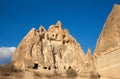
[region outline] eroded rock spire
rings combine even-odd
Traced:
[[[43,26],[40,26],[39,30],[32,29],[25,37],[21,42],[17,49],[16,50],[12,59],[13,65],[17,68],[36,68],[36,66],[40,69],[55,69],[64,70],[70,68],[72,68],[76,70],[83,71],[84,67],[85,57],[84,53],[81,48],[79,44],[70,34],[67,29],[62,29],[62,24],[59,20],[55,25],[51,25],[48,30],[47,32]],[[20,59],[19,57],[20,55]]]

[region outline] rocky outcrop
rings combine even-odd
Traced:
[[[95,62],[95,58],[94,58],[90,49],[89,47],[86,55],[86,67],[87,65],[86,70],[88,72],[96,72]]]
[[[13,56],[12,60],[12,64],[13,64],[15,68],[22,69],[28,69],[49,70],[49,73],[47,70],[47,74],[50,73],[51,75],[52,71],[56,73],[56,71],[64,73],[64,69],[68,74],[70,70],[71,71],[73,72],[73,71],[78,75],[76,72],[76,70],[79,74],[79,76],[86,76],[92,79],[93,78],[97,78],[104,79],[108,78],[113,79],[119,79],[120,77],[119,75],[120,71],[120,5],[117,5],[115,4],[107,20],[97,42],[96,47],[94,52],[94,56],[92,56],[92,53],[90,49],[88,49],[86,56],[85,56],[83,51],[79,44],[70,34],[67,29],[63,29],[62,24],[59,20],[55,25],[51,25],[48,30],[44,30],[46,29],[42,26],[40,26],[39,30],[37,30],[34,28],[31,29],[28,33],[23,39],[17,48]],[[45,73],[43,71],[39,71],[42,73],[42,72]]]
[[[97,57],[108,54],[108,52],[104,52],[107,50],[112,48],[117,45],[120,41],[120,5],[115,4],[111,12],[106,21],[106,23],[105,23],[102,31],[96,45],[95,54],[94,52],[95,57]]]
[[[96,47],[94,54],[94,55],[96,59],[96,67],[98,72],[101,76],[102,77],[104,78],[105,76],[105,79],[108,78],[115,79],[119,79],[120,77],[119,75],[120,71],[120,5],[115,4],[109,16],[108,17],[103,29],[99,38],[97,42]]]
[[[50,70],[53,69],[62,70],[70,68],[72,68],[81,72],[82,71],[84,70],[85,60],[86,62],[84,52],[82,50],[79,44],[69,33],[67,29],[63,29],[60,21],[58,21],[55,25],[51,25],[48,30],[48,31],[42,26],[40,26],[39,30],[34,29],[34,28],[30,30],[30,31],[23,39],[17,48],[13,56],[12,61],[13,65],[17,68],[31,68],[46,69]]]

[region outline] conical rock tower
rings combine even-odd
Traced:
[[[33,29],[31,29],[28,33],[23,39],[17,48],[13,56],[12,61],[13,65],[17,68],[31,68],[44,69],[53,70],[51,69],[64,70],[70,68],[72,68],[76,70],[83,71],[84,67],[85,57],[84,53],[79,44],[69,33],[67,29],[62,29],[62,24],[59,20],[55,25],[51,25],[48,30],[48,31],[42,26],[40,26],[39,30]]]

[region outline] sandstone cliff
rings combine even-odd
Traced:
[[[76,73],[74,74],[77,75],[76,72],[79,73],[80,78],[82,76],[88,77],[91,79],[98,79],[96,78],[104,79],[108,78],[109,79],[119,79],[120,67],[120,5],[115,4],[111,12],[106,21],[106,22],[97,42],[96,47],[94,52],[94,56],[92,56],[92,53],[90,49],[89,48],[85,57],[84,53],[81,47],[77,41],[71,36],[67,29],[63,29],[62,24],[59,20],[55,25],[51,25],[47,31],[43,26],[40,26],[39,30],[37,30],[34,28],[31,29],[28,33],[23,39],[17,48],[13,56],[12,60],[12,64],[13,64],[15,68],[22,69],[37,69],[40,74],[44,71],[42,70],[48,70],[47,73],[50,73],[51,76],[51,71],[55,71],[64,73],[64,72],[68,73],[72,73],[68,71],[71,71]],[[33,72],[35,70],[29,70]]]
[[[105,23],[102,31],[96,45],[95,54],[94,52],[95,57],[98,57],[106,54],[110,52],[104,52],[107,51],[107,50],[112,48],[120,43],[120,5],[115,4],[112,10]]]
[[[107,78],[114,79],[118,79],[120,78],[119,73],[120,75],[120,5],[115,4],[110,14],[107,19],[103,29],[99,38],[97,42],[96,47],[94,54],[94,55],[96,59],[96,66],[98,73],[102,76],[100,77],[104,77],[102,79],[105,77],[105,79]]]
[[[90,72],[96,72],[95,62],[95,58],[94,58],[90,49],[89,47],[86,55],[86,62],[87,70],[85,71]]]
[[[58,21],[55,25],[51,25],[48,30],[48,31],[42,26],[40,26],[39,30],[37,30],[33,28],[30,31],[23,39],[17,48],[13,56],[12,61],[13,65],[17,68],[29,68],[46,69],[50,70],[53,69],[63,70],[65,69],[72,68],[81,72],[82,71],[83,71],[85,64],[84,62],[86,61],[85,58],[84,52],[82,50],[79,44],[69,33],[67,29],[63,29],[60,21]]]

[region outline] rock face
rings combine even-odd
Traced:
[[[86,55],[86,64],[87,68],[86,71],[89,72],[96,72],[95,62],[95,58],[94,58],[90,49],[91,48],[89,48]]]
[[[67,29],[63,29],[62,26],[61,22],[59,20],[55,25],[51,25],[48,30],[44,30],[46,29],[42,26],[40,26],[39,30],[37,30],[34,28],[32,28],[29,32],[23,39],[17,48],[14,54],[12,59],[12,63],[14,66],[15,67],[19,69],[35,69],[42,70],[40,69],[47,70],[53,70],[61,72],[61,70],[64,74],[64,70],[68,71],[75,70],[73,71],[77,71],[81,74],[80,75],[89,77],[91,79],[95,77],[97,77],[95,78],[102,77],[99,79],[120,79],[120,34],[120,5],[117,5],[115,4],[107,20],[101,33],[97,42],[95,51],[94,52],[94,56],[92,56],[92,53],[90,49],[89,48],[85,57],[84,53],[79,44],[70,34]]]
[[[112,48],[117,45],[120,41],[120,6],[115,4],[109,16],[108,17],[108,18],[100,35],[99,39],[98,39],[95,51],[95,54],[93,54],[97,57],[104,55],[105,55],[108,53],[104,51],[107,51],[105,50]],[[104,53],[101,53],[102,52]]]
[[[110,78],[113,79],[118,79],[120,78],[119,73],[120,75],[120,5],[117,5],[115,4],[105,24],[101,34],[97,42],[96,47],[94,54],[94,55],[96,59],[96,67],[98,71],[98,72],[101,76],[105,76]]]
[[[84,63],[86,60],[84,53],[81,48],[79,44],[80,43],[77,43],[75,39],[70,35],[67,29],[62,29],[62,25],[60,21],[58,21],[55,25],[51,25],[48,30],[47,32],[43,26],[40,26],[39,30],[37,30],[33,28],[30,31],[23,39],[17,48],[13,56],[12,61],[13,65],[17,68],[35,68],[52,70],[53,69],[63,70],[65,69],[72,68],[76,70],[83,71],[85,67],[85,63]]]

